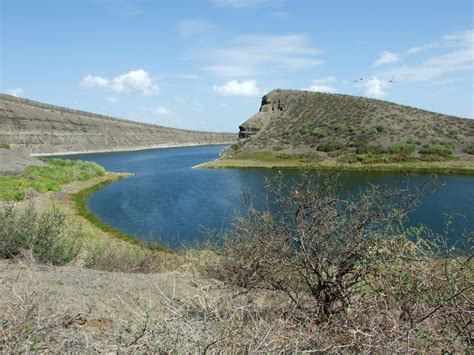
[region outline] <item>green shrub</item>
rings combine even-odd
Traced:
[[[464,149],[464,153],[465,151],[466,153],[474,155],[474,144],[473,144],[469,146],[468,146]]]
[[[71,232],[67,231],[66,226],[65,215],[54,208],[46,212],[39,214],[30,203],[23,211],[18,209],[12,204],[5,204],[0,207],[0,257],[7,258],[12,258],[16,257],[25,251],[30,251],[32,255],[37,262],[58,265],[63,265],[75,260],[81,249],[81,241],[82,234],[79,232]]]
[[[444,140],[440,142],[440,144],[449,149],[455,149],[456,145],[457,147],[457,142],[453,140]]]
[[[343,148],[344,146],[345,145],[341,142],[337,141],[329,141],[319,145],[317,148],[318,151],[329,152],[335,151]]]
[[[313,125],[309,122],[306,122],[300,129],[300,134],[303,135],[307,135],[311,133],[313,129]]]
[[[387,161],[387,156],[385,155],[377,154],[369,152],[365,154],[359,154],[358,153],[357,158],[361,163],[366,164],[377,164],[386,163]]]
[[[346,154],[339,156],[337,159],[338,162],[343,163],[350,163],[348,164],[356,163],[360,160],[357,159],[357,156],[354,154]]]
[[[328,136],[328,132],[324,129],[320,127],[316,127],[311,131],[311,135],[316,137],[321,138]]]
[[[357,133],[357,129],[354,127],[349,127],[348,130],[348,132],[352,134],[356,134]]]
[[[0,143],[0,149],[9,149],[11,148],[10,145],[11,144],[5,143]]]
[[[410,155],[416,152],[416,144],[412,143],[398,143],[393,145],[389,148],[389,153],[401,154]]]
[[[427,144],[420,150],[420,154],[425,155],[432,155],[442,157],[450,157],[452,154],[452,150],[444,145],[440,144]]]
[[[383,124],[380,124],[375,127],[377,131],[377,132],[382,133],[386,133],[390,131],[391,131],[391,126],[387,124],[381,123]]]
[[[333,127],[336,132],[340,132],[348,130],[347,129],[346,125],[345,125],[341,123],[335,123],[333,126]]]

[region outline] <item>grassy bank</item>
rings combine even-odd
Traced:
[[[360,162],[348,163],[344,163],[327,160],[320,161],[304,155],[278,155],[271,152],[256,152],[258,153],[246,154],[240,157],[213,161],[199,165],[195,167],[212,169],[223,168],[254,169],[302,169],[327,170],[359,171],[389,172],[439,174],[455,174],[474,175],[474,161],[449,160],[443,161],[426,161],[416,160],[400,162],[365,164]]]
[[[55,191],[61,191],[64,185],[74,181],[85,181],[97,177],[105,175],[106,172],[104,168],[95,163],[76,160],[67,160],[52,158],[42,158],[49,166],[32,166],[25,168],[19,175],[9,175],[0,177],[0,201],[19,201],[24,200],[27,192],[30,189],[40,192]]]
[[[78,214],[96,227],[113,237],[132,244],[142,246],[143,242],[126,233],[116,229],[100,220],[89,208],[87,204],[87,198],[93,193],[115,181],[117,181],[125,178],[129,175],[123,174],[115,174],[108,179],[100,182],[90,187],[84,189],[72,195],[72,199],[74,202],[76,210]],[[171,249],[154,244],[152,245],[148,245],[147,247],[157,251],[168,252],[172,252]]]

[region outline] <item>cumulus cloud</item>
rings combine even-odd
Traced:
[[[104,88],[108,86],[109,82],[109,80],[105,78],[98,76],[97,76],[88,75],[84,77],[80,83],[80,86],[84,88]]]
[[[220,86],[216,85],[217,84],[213,85],[213,89],[218,95],[225,96],[247,96],[251,97],[255,96],[259,96],[261,92],[257,86],[257,82],[255,80],[251,80],[239,82],[235,80],[232,80]]]
[[[7,93],[13,96],[17,97],[21,97],[25,94],[24,93],[23,89],[19,88],[14,88],[16,89],[11,89],[7,90]]]
[[[87,89],[98,88],[105,88],[117,93],[138,93],[147,96],[159,94],[159,89],[158,85],[154,84],[148,72],[142,69],[138,69],[118,76],[112,79],[108,79],[100,76],[96,76],[88,75],[84,77],[80,83],[80,86]]]
[[[385,80],[381,79],[376,76],[372,76],[371,78],[364,83],[365,90],[365,94],[368,96],[373,97],[382,97],[387,95],[387,93],[383,90],[388,86],[388,82]]]
[[[251,76],[262,75],[287,71],[295,71],[310,68],[322,64],[321,60],[314,58],[319,53],[318,49],[311,46],[306,36],[299,34],[292,34],[279,36],[255,35],[237,36],[230,40],[229,45],[218,48],[209,48],[193,55],[210,61],[209,65],[203,67],[204,70],[216,76],[232,77],[241,76]]]
[[[395,63],[401,60],[402,58],[400,54],[392,52],[387,51],[383,51],[379,56],[379,57],[374,63],[375,66],[379,66],[385,64],[391,63]]]

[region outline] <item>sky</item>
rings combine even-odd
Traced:
[[[186,129],[236,132],[240,124],[257,112],[263,95],[276,88],[310,90],[370,97],[462,117],[474,118],[473,95],[474,71],[474,26],[473,1],[453,0],[138,0],[0,0],[0,92],[48,103],[128,119]]]

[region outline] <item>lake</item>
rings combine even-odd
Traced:
[[[219,152],[226,146],[200,146],[124,152],[88,154],[66,156],[62,158],[87,160],[96,162],[110,171],[134,173],[134,175],[126,179],[112,183],[89,197],[88,202],[90,208],[100,219],[116,228],[142,239],[151,240],[159,238],[163,242],[173,247],[200,240],[205,229],[220,229],[228,225],[236,211],[242,210],[241,198],[243,189],[248,190],[258,204],[263,201],[264,195],[265,178],[274,176],[277,172],[273,170],[205,169],[191,169],[197,164],[216,159]],[[446,214],[461,214],[455,220],[450,233],[451,239],[456,238],[462,230],[474,231],[474,176],[439,176],[439,182],[443,185],[435,194],[424,197],[418,209],[410,215],[410,224],[424,224],[439,232],[445,229]],[[340,177],[346,192],[356,192],[369,183],[393,186],[403,177],[398,173],[345,172]],[[410,177],[410,184],[414,185],[426,180],[429,176],[415,175]],[[299,174],[295,171],[284,171],[285,178],[291,179]]]

